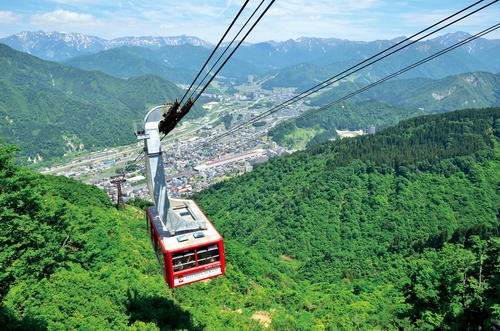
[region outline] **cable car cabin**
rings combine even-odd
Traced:
[[[164,227],[155,206],[146,208],[148,232],[157,258],[168,286],[173,288],[225,274],[225,264],[223,239],[194,201],[190,200],[184,200],[170,199],[171,207],[176,214],[187,220],[206,220],[206,229],[202,230],[177,232],[173,235]]]

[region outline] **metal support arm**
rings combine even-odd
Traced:
[[[170,123],[166,123],[167,115],[177,113],[178,101],[173,104],[167,104],[151,109],[145,117],[142,130],[136,130],[137,140],[144,140],[146,158],[147,183],[149,191],[160,217],[162,222],[171,235],[181,231],[193,231],[206,228],[206,223],[203,221],[196,221],[186,220],[176,213],[171,207],[167,192],[161,147],[159,133],[159,127],[163,122],[165,127],[170,127]],[[174,118],[177,122],[181,119]]]

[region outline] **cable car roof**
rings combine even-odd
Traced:
[[[177,232],[173,237],[161,221],[155,208],[151,208],[150,211],[159,235],[166,250],[171,251],[186,249],[196,246],[207,244],[211,242],[217,241],[222,239],[220,235],[198,206],[193,200],[175,199],[170,199],[171,207],[176,214],[189,221],[206,221],[206,229],[202,229],[186,232]]]

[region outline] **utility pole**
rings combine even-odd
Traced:
[[[117,201],[118,205],[117,206],[118,208],[121,207],[125,208],[125,205],[123,200],[121,188],[121,184],[125,182],[126,181],[121,174],[120,176],[115,176],[111,177],[112,180],[110,181],[111,183],[116,185],[117,187]]]

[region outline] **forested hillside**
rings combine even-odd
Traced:
[[[150,107],[180,98],[184,94],[176,85],[152,74],[125,79],[121,79],[96,71],[87,71],[42,60],[14,50],[0,43],[0,135],[9,143],[14,143],[22,148],[17,157],[20,162],[26,164],[28,159],[45,160],[61,156],[68,151],[100,149],[104,147],[122,146],[134,142],[133,128],[132,124],[133,120],[142,119]],[[206,111],[198,104],[186,117],[191,118],[202,116]]]
[[[146,48],[136,47],[127,47],[123,46],[94,54],[82,55],[63,62],[64,65],[68,65],[86,70],[98,70],[120,78],[128,78],[143,75],[149,73],[153,73],[170,81],[183,84],[190,84],[196,76],[196,69],[191,70],[183,68],[174,68],[165,65],[161,59],[158,60],[159,57],[155,51]]]
[[[269,282],[260,274],[262,270],[268,270],[292,282],[283,272],[275,271],[271,265],[272,257],[265,259],[229,238],[226,242],[228,265],[227,275],[202,284],[197,284],[172,291],[166,287],[150,244],[145,226],[145,211],[131,206],[118,210],[111,204],[106,194],[99,189],[64,177],[45,176],[14,165],[13,154],[17,149],[10,145],[1,145],[0,151],[0,325],[2,330],[189,330],[221,330],[264,329],[252,315],[267,307],[267,302],[278,292],[267,285],[265,291],[261,285]],[[279,312],[282,323],[287,323],[287,313],[283,310]],[[251,282],[248,269],[255,273]],[[260,313],[266,318],[269,313]],[[254,290],[253,295],[245,295]],[[274,286],[281,283],[273,281]]]
[[[308,298],[309,308],[325,324],[341,329],[418,329],[487,330],[490,319],[500,317],[499,219],[500,191],[500,163],[498,147],[500,108],[479,110],[467,110],[410,119],[376,134],[317,145],[304,151],[262,165],[249,174],[220,184],[197,196],[200,206],[219,226],[224,236],[235,238],[248,247],[296,262],[296,279],[310,284],[320,291],[336,286],[353,286],[347,292],[360,300],[348,304],[339,296],[330,297],[334,301],[325,312],[325,303]],[[353,307],[355,312],[344,320],[340,317]],[[335,317],[337,310],[343,312]]]
[[[382,101],[372,100],[355,103],[345,102],[334,105],[325,110],[310,116],[306,112],[303,118],[289,120],[278,125],[268,132],[274,142],[282,146],[295,147],[302,145],[308,147],[334,138],[338,138],[337,130],[346,130],[355,131],[362,130],[366,132],[368,126],[374,125],[378,131],[392,125],[396,125],[398,121],[420,115],[424,114],[422,110],[396,107]]]
[[[146,232],[144,211],[129,205],[124,211],[115,209],[101,190],[65,178],[40,175],[13,165],[14,147],[6,145],[0,147],[0,297],[2,301],[0,323],[7,330],[127,329],[142,330],[490,330],[491,320],[500,319],[500,108],[458,111],[445,114],[416,117],[372,135],[326,143],[258,166],[250,173],[221,183],[197,195],[197,202],[225,238],[228,265],[226,276],[172,290],[163,284]]]

